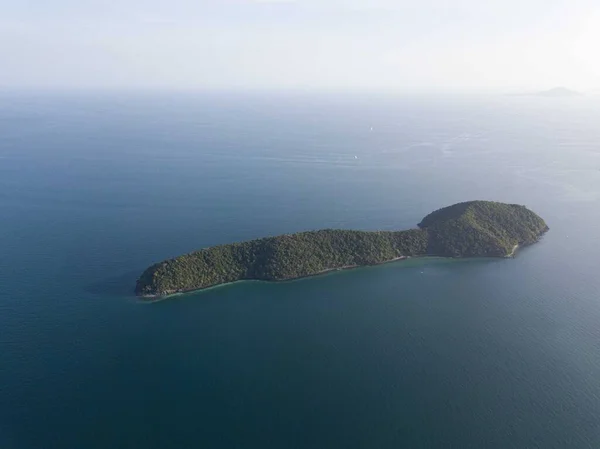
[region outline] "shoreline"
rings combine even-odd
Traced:
[[[255,282],[282,283],[311,278],[339,271],[347,271],[359,268],[374,267],[401,261],[418,258],[420,259],[433,258],[452,259],[457,260],[466,259],[493,258],[491,259],[513,258],[521,245],[517,244],[513,247],[511,252],[504,256],[488,256],[456,257],[428,254],[412,256],[402,256],[381,262],[367,265],[349,265],[336,268],[330,268],[314,273],[296,277],[283,279],[240,279],[235,281],[217,284],[206,287],[178,291],[164,295],[135,295],[141,302],[148,303],[158,302],[178,296],[210,290],[243,282]]]
[[[395,262],[407,260],[413,258],[425,258],[430,256],[423,255],[425,256],[402,256],[374,264],[362,265],[349,265],[336,268],[327,269],[311,274],[291,278],[270,280],[262,279],[240,279],[235,281],[217,284],[206,287],[174,292],[164,295],[136,295],[142,302],[147,303],[159,302],[160,301],[182,295],[209,290],[242,282],[258,282],[281,283],[310,278],[338,271],[343,271],[366,267],[378,266]]]
[[[311,278],[340,271],[347,271],[360,268],[374,267],[401,261],[405,261],[411,259],[425,259],[429,258],[436,259],[462,260],[467,259],[485,259],[489,258],[493,259],[512,258],[522,245],[516,244],[510,253],[504,256],[488,256],[456,257],[428,254],[412,256],[402,256],[381,262],[367,265],[349,265],[336,268],[326,269],[315,273],[297,277],[271,280],[265,279],[241,279],[234,281],[212,285],[207,287],[178,291],[164,295],[135,295],[140,302],[149,303],[153,303],[192,293],[202,292],[243,282],[253,282],[282,283]]]
[[[186,294],[199,292],[213,289],[242,282],[262,282],[277,283],[288,282],[315,277],[333,272],[350,270],[360,268],[372,267],[415,258],[433,258],[456,259],[464,259],[466,257],[457,257],[429,254],[410,256],[402,256],[374,264],[362,265],[351,265],[327,269],[314,273],[292,278],[270,280],[264,279],[240,279],[235,281],[217,284],[206,287],[178,291],[164,295],[135,295],[140,302],[149,303],[159,302],[163,300]],[[478,256],[468,257],[465,259],[492,258],[514,258],[517,250],[524,246],[529,245],[516,244],[510,253],[504,256]],[[539,240],[547,230],[540,235]]]

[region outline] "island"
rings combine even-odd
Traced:
[[[537,96],[548,97],[572,97],[581,96],[581,93],[572,90],[564,87],[558,87],[536,93]]]
[[[211,247],[203,249],[152,265],[143,272],[136,285],[135,292],[138,296],[152,298],[204,289],[222,284],[245,280],[284,281],[320,274],[330,271],[384,263],[416,256],[471,257],[511,257],[518,247],[535,243],[549,229],[543,219],[524,206],[487,201],[471,201],[457,204],[437,210],[426,216],[415,229],[399,231],[362,231],[329,229],[303,232]]]

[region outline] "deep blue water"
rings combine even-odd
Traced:
[[[0,96],[0,441],[1,449],[74,448],[478,448],[596,448],[600,446],[600,181],[600,98],[438,97],[332,94],[64,93],[5,93]],[[473,198],[523,203],[544,217],[552,229],[541,242],[510,260],[414,260],[285,283],[240,283],[152,304],[140,303],[131,294],[137,275],[150,263],[204,246],[315,228],[400,229],[411,227],[436,208]]]

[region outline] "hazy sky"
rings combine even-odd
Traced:
[[[577,89],[600,89],[600,2],[596,0],[177,0],[0,0],[0,87],[59,87],[264,88],[446,88],[546,88],[563,85]]]

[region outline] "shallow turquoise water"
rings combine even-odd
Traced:
[[[593,98],[561,99],[515,98],[423,98],[347,95],[63,94],[20,94],[2,94],[0,125],[0,446],[8,448],[202,447],[221,448],[400,448],[596,448],[600,443],[600,280],[596,274],[600,242],[600,102]],[[131,294],[137,275],[150,263],[202,246],[315,228],[400,229],[415,226],[430,210],[466,199],[490,199],[526,204],[545,218],[551,229],[541,242],[509,260],[463,260],[417,259],[283,283],[240,283],[151,304],[139,303]]]

